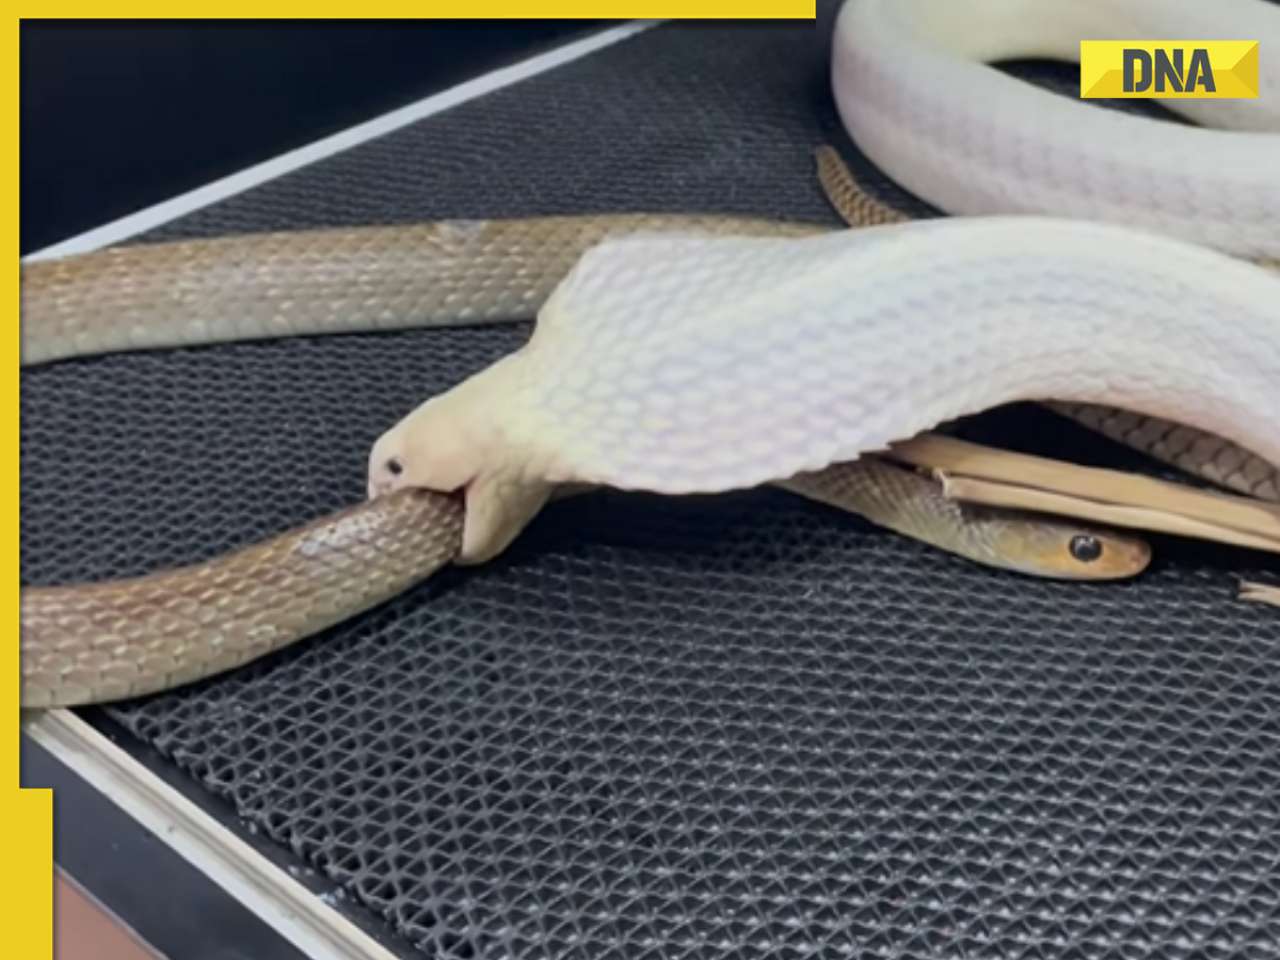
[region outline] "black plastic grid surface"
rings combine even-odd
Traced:
[[[669,499],[604,493],[550,506],[510,552],[485,568],[447,573],[370,614],[226,677],[110,709],[111,716],[273,839],[432,957],[1275,957],[1280,950],[1280,617],[1232,600],[1237,577],[1277,572],[1261,555],[1160,540],[1154,567],[1136,583],[1059,585],[984,570],[776,491],[711,498]],[[76,361],[22,374],[22,563],[26,583],[130,575],[224,551],[360,498],[367,445],[405,410],[522,343],[529,325],[273,342]],[[667,26],[227,200],[155,232],[149,239],[319,225],[620,209],[696,209],[831,220],[812,178],[811,147],[838,136],[825,78],[830,9],[818,25]],[[1050,416],[1020,409],[984,418],[970,429],[1022,447],[1067,450],[1100,463],[1123,455]],[[1062,82],[1062,72],[1031,67],[1023,73]]]

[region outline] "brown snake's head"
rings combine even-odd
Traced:
[[[1102,529],[1070,521],[1055,522],[1038,515],[1009,514],[1003,523],[993,524],[997,534],[991,544],[996,556],[1007,558],[1009,567],[1038,576],[1058,579],[1099,581],[1130,578],[1144,572],[1152,559],[1151,547],[1144,539],[1122,532]]]
[[[383,434],[371,448],[368,465],[368,494],[371,498],[410,486],[443,493],[464,492],[466,505],[462,548],[457,559],[460,563],[481,563],[501,553],[546,503],[553,487],[529,471],[517,445],[510,443],[496,412],[502,409],[503,363],[498,363],[443,394],[426,401]]]

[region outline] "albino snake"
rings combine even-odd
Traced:
[[[958,416],[1019,398],[1101,402],[1184,423],[1240,445],[1272,468],[1280,462],[1280,277],[1225,254],[1280,260],[1280,134],[1210,133],[1127,116],[1097,121],[1098,110],[1062,98],[1063,116],[1044,121],[1059,99],[1019,84],[976,61],[1036,53],[1068,54],[1080,27],[1025,13],[1041,4],[991,0],[977,5],[993,16],[976,37],[945,2],[852,0],[836,25],[833,82],[842,117],[858,145],[907,187],[952,213],[1043,212],[1083,218],[1077,221],[1016,217],[932,221],[833,234],[815,227],[709,217],[597,216],[270,235],[134,247],[23,268],[23,363],[110,351],[331,331],[497,320],[530,315],[551,293],[529,345],[416,411],[378,440],[369,460],[373,492],[404,486],[466,492],[465,522],[453,498],[405,490],[307,530],[199,567],[118,583],[23,591],[23,703],[27,707],[110,699],[160,689],[243,662],[391,596],[455,555],[474,562],[501,550],[561,483],[582,483],[671,492],[715,491],[776,481],[857,457]],[[1202,135],[1235,152],[1239,166],[1221,170],[1184,139],[1181,153],[1133,151],[1135,170],[1093,160],[1077,148]],[[1280,122],[1247,105],[1214,110],[1199,104],[1203,122],[1276,130]],[[1167,195],[1142,194],[1147,225],[1170,238],[1082,220],[1130,220],[1134,186],[1168,182]],[[1280,13],[1259,2],[1236,0],[1248,35],[1280,38]],[[1164,34],[1197,34],[1166,17],[1195,14],[1191,3],[1135,3],[1125,9],[1160,11]],[[310,562],[344,585],[344,606],[318,603]],[[859,469],[883,492],[874,460]],[[329,554],[357,559],[336,572]],[[910,61],[905,83],[886,73]]]

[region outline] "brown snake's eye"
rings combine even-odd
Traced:
[[[1102,543],[1094,536],[1081,534],[1072,537],[1069,547],[1072,556],[1077,560],[1083,563],[1091,563],[1100,558],[1103,552]]]
[[[398,458],[393,457],[387,460],[386,465],[386,469],[394,476],[399,476],[403,471],[403,466],[401,462]]]

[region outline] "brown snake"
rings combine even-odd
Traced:
[[[115,351],[200,345],[256,338],[478,323],[532,316],[581,254],[604,238],[649,230],[776,236],[813,234],[828,227],[719,216],[626,214],[485,221],[449,221],[423,225],[280,233],[124,247],[22,267],[22,364],[27,365]],[[235,667],[381,603],[450,562],[457,552],[462,509],[454,498],[414,492],[372,501],[206,563],[129,580],[98,584],[25,588],[21,600],[22,704],[27,708],[119,699],[164,689]],[[846,505],[851,497],[871,519],[920,538],[949,544],[964,520],[956,507],[930,501],[926,514],[902,512],[901,503],[930,492],[914,474],[871,464],[859,475],[801,477],[783,485],[812,498]],[[1128,426],[1119,438],[1248,494],[1278,499],[1275,476],[1255,477],[1247,460],[1227,471],[1213,465],[1238,461],[1218,445],[1207,458],[1151,444],[1149,434]],[[834,204],[857,226],[901,220],[902,215],[868,196],[822,153],[822,177]],[[991,544],[969,542],[967,555],[990,562]],[[1040,536],[1034,524],[1015,529],[1017,538]],[[1097,411],[1066,410],[1086,424]]]
[[[125,581],[23,589],[21,600],[22,707],[41,707],[117,699],[176,686],[233,668],[388,600],[427,577],[454,557],[460,543],[463,509],[456,498],[413,489],[347,509],[268,540],[202,563]]]

